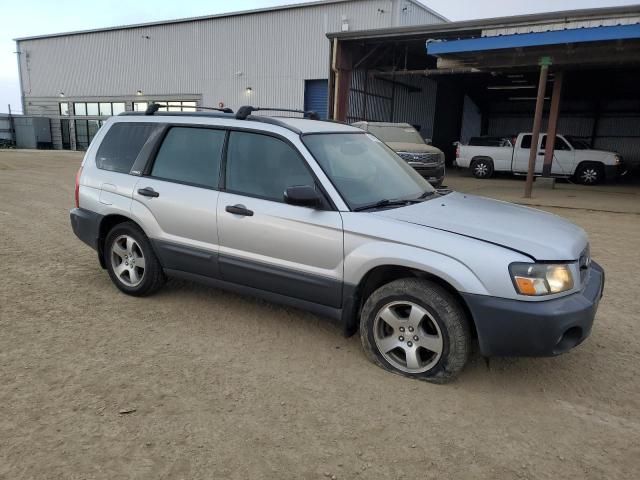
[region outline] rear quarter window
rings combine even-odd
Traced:
[[[104,138],[100,146],[96,155],[96,166],[100,169],[122,173],[129,173],[134,163],[136,158],[153,130],[159,126],[156,124],[149,124],[118,122],[111,126]]]

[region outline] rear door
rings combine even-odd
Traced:
[[[218,188],[220,165],[227,131],[219,129],[185,126],[173,126],[168,130],[146,175],[141,177],[134,189],[132,211],[149,236],[164,267],[212,277],[218,277],[217,257],[218,251],[217,214]]]
[[[254,132],[231,131],[229,135],[225,171],[225,191],[221,192],[218,204],[218,221],[220,240],[220,270],[222,278],[227,281],[332,307],[340,307],[342,298],[343,256],[343,235],[341,214],[328,206],[322,209],[290,205],[283,202],[284,191],[288,186],[313,185],[320,191],[315,178],[305,160],[293,145],[281,138]]]
[[[513,155],[513,172],[518,173],[527,173],[528,171],[529,156],[532,142],[532,134],[524,134],[516,144]],[[544,153],[542,151],[542,155],[538,155],[540,153],[536,145],[536,164],[535,173],[542,173],[543,157]],[[538,146],[542,140],[539,137]]]

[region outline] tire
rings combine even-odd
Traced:
[[[431,281],[417,278],[406,278],[391,282],[377,289],[366,301],[363,307],[360,319],[360,333],[362,345],[366,355],[375,364],[393,373],[434,383],[445,383],[452,380],[462,371],[469,357],[471,346],[471,333],[468,321],[464,312],[457,300],[447,291]]]
[[[127,294],[134,296],[147,296],[156,292],[166,281],[165,275],[148,239],[142,230],[134,222],[124,222],[113,227],[106,237],[103,252],[104,261],[111,279],[118,289]]]
[[[577,182],[586,185],[594,185],[598,184],[602,182],[604,178],[604,169],[602,165],[597,163],[590,162],[586,162],[579,165],[575,173],[575,178]]]
[[[474,177],[481,179],[489,178],[493,175],[494,171],[493,163],[490,159],[484,158],[480,158],[472,161],[471,166],[471,171]]]

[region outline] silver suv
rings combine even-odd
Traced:
[[[476,341],[483,356],[541,356],[561,354],[581,343],[590,332],[604,283],[604,272],[590,257],[585,231],[555,215],[462,193],[439,192],[377,138],[357,128],[343,124],[297,118],[280,118],[251,115],[252,107],[243,108],[237,113],[202,113],[122,114],[105,122],[86,153],[76,180],[76,208],[70,211],[74,234],[97,251],[99,262],[122,292],[140,297],[158,291],[168,275],[193,280],[315,312],[337,322],[347,336],[359,332],[366,355],[378,365],[390,371],[435,382],[450,380],[462,370]]]

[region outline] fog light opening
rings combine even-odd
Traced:
[[[571,349],[578,345],[581,341],[583,337],[583,332],[581,327],[575,326],[566,330],[563,334],[558,341],[554,350],[554,354],[560,354],[566,352]]]

